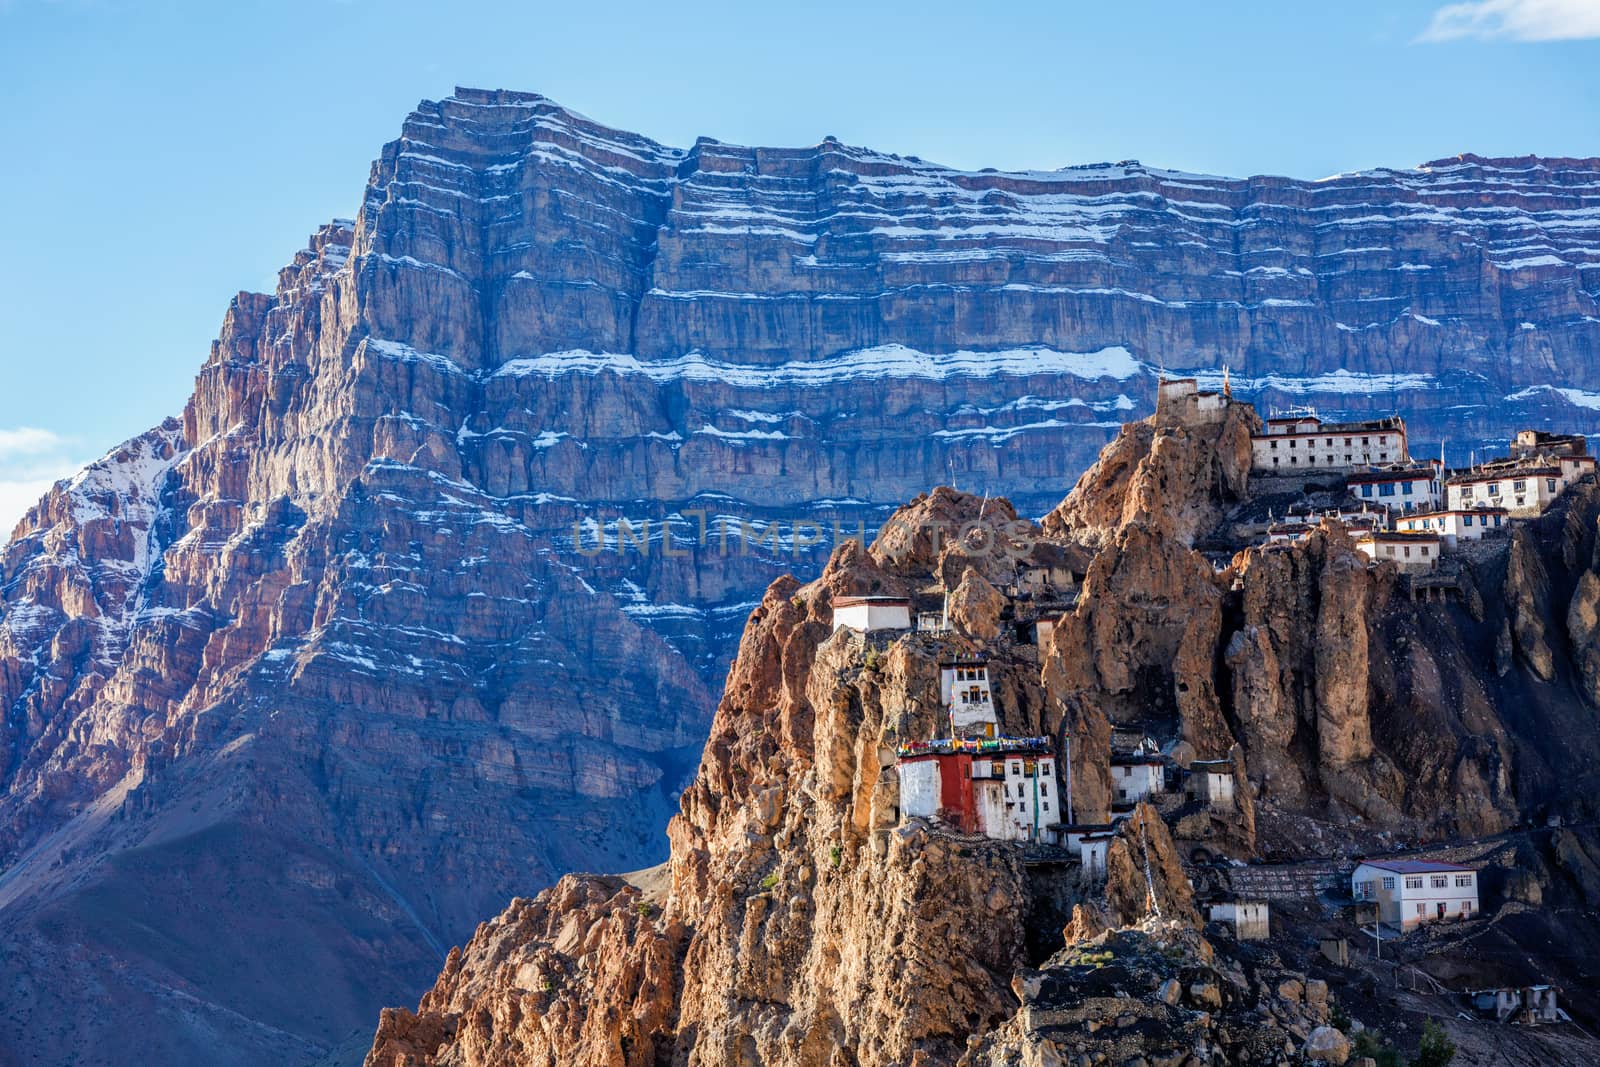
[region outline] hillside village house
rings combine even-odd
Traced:
[[[1110,759],[1111,783],[1114,793],[1114,803],[1121,807],[1136,804],[1148,797],[1163,792],[1165,787],[1164,760],[1160,755],[1136,753],[1132,754],[1113,754]]]
[[[948,632],[950,628],[948,618],[948,595],[936,598],[921,598],[916,605],[915,629],[919,632],[936,634]]]
[[[1351,893],[1356,900],[1377,903],[1379,922],[1409,930],[1424,922],[1453,917],[1467,918],[1478,914],[1478,890],[1475,870],[1455,864],[1410,860],[1369,860],[1360,864],[1352,874]]]
[[[848,628],[862,633],[880,630],[903,630],[911,628],[910,601],[904,598],[881,596],[846,596],[833,598],[833,627],[835,631],[841,628]]]
[[[1468,510],[1442,510],[1415,513],[1398,519],[1395,525],[1400,533],[1433,533],[1440,538],[1443,550],[1448,551],[1455,548],[1461,540],[1479,540],[1491,532],[1508,529],[1510,524],[1509,515],[1505,508],[1484,507]]]
[[[1300,523],[1278,523],[1268,526],[1265,537],[1265,544],[1284,544],[1293,543],[1307,538],[1316,527]]]
[[[1209,905],[1208,920],[1231,925],[1236,940],[1264,940],[1270,937],[1270,921],[1269,904],[1261,901],[1237,901]]]
[[[1041,647],[1047,646],[1052,638],[1055,628],[1060,624],[1064,613],[1057,613],[1042,614],[1035,622],[1035,643]]]
[[[1403,573],[1420,574],[1430,573],[1443,552],[1439,534],[1432,532],[1406,532],[1375,531],[1362,534],[1356,538],[1356,548],[1375,561],[1393,561]]]
[[[1195,796],[1212,808],[1225,810],[1234,808],[1235,802],[1234,763],[1229,759],[1197,761],[1190,764],[1191,788]]]
[[[1349,476],[1346,483],[1350,494],[1365,504],[1393,511],[1410,512],[1414,510],[1436,508],[1442,503],[1440,473],[1435,465],[1404,467],[1378,471],[1359,472]]]
[[[1587,455],[1587,438],[1581,434],[1561,434],[1528,429],[1520,431],[1511,445],[1511,454],[1515,459],[1541,453],[1561,457],[1572,457]]]
[[[1495,463],[1449,478],[1446,483],[1447,506],[1455,511],[1469,509],[1482,505],[1505,508],[1514,518],[1540,515],[1572,482],[1594,471],[1594,456],[1568,456],[1532,463]]]
[[[1096,881],[1104,879],[1107,871],[1107,856],[1110,843],[1115,839],[1115,834],[1111,832],[1087,833],[1078,836],[1077,843],[1082,874],[1087,880]]]
[[[1257,471],[1301,473],[1320,470],[1351,470],[1369,466],[1410,463],[1404,421],[1397,415],[1378,420],[1343,423],[1325,423],[1312,411],[1267,419],[1264,433],[1251,436],[1252,468]]]

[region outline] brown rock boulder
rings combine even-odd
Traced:
[[[977,570],[969,566],[965,570],[959,583],[951,593],[948,602],[949,622],[955,631],[978,642],[992,641],[1000,632],[1002,612],[1007,605],[1006,597],[979,574]]]

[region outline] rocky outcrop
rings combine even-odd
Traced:
[[[1102,878],[1062,864],[1027,865],[1017,845],[951,832],[936,821],[899,819],[893,745],[900,738],[933,736],[941,726],[936,664],[952,645],[985,650],[997,681],[1020,675],[1022,684],[1000,685],[997,700],[1004,730],[1060,732],[1056,706],[1028,675],[1039,671],[1031,649],[1003,633],[866,637],[824,623],[827,600],[864,582],[937,582],[944,553],[910,551],[896,534],[866,553],[841,548],[823,576],[807,586],[782,578],[752,615],[699,768],[669,829],[672,857],[648,893],[612,880],[568,879],[531,902],[520,900],[455,953],[416,1011],[384,1012],[367,1067],[440,1065],[755,1064],[807,1067],[1001,1063],[1083,1004],[1087,987],[1119,980],[1115,1013],[1090,1024],[1106,1048],[1192,1044],[1195,1037],[1232,1045],[1285,1040],[1273,1023],[1256,1035],[1242,995],[1198,931],[1201,922],[1177,846],[1156,809],[1143,804],[1117,829]],[[917,529],[938,517],[969,525],[988,503],[978,498],[939,492],[898,512],[892,528]],[[1045,914],[1069,917],[1066,931],[1039,922]],[[1088,965],[1100,972],[1085,985],[1077,973]],[[985,581],[969,565],[962,586]],[[1158,992],[1171,981],[1181,990],[1171,999]]]
[[[1197,535],[1216,528],[1225,506],[1245,498],[1251,462],[1250,435],[1261,431],[1261,422],[1252,405],[1229,401],[1217,416],[1198,418],[1191,413],[1162,411],[1124,428],[1077,483],[1066,499],[1043,520],[1046,531],[1100,546],[1108,542],[1120,528],[1133,525],[1151,529],[1163,537],[1191,545]]]
[[[1544,809],[1543,768],[1575,774],[1574,758],[1593,758],[1593,737],[1543,737],[1530,720],[1573,722],[1594,712],[1558,695],[1530,668],[1501,676],[1485,651],[1527,605],[1573,602],[1592,553],[1600,496],[1587,484],[1527,530],[1522,548],[1488,546],[1459,576],[1465,593],[1453,601],[1413,600],[1391,564],[1372,564],[1332,525],[1293,545],[1255,547],[1214,563],[1172,516],[1136,509],[1102,540],[1073,606],[1039,649],[1017,641],[1018,627],[986,624],[1027,601],[989,595],[1014,561],[1082,549],[1059,540],[1072,525],[1033,527],[1002,506],[981,536],[933,539],[935,526],[978,532],[990,500],[940,489],[898,511],[876,545],[842,547],[817,581],[778,580],[750,619],[699,769],[670,827],[671,859],[644,894],[612,881],[569,881],[487,925],[452,960],[417,1010],[384,1013],[368,1066],[640,1063],[830,1065],[1182,1062],[1200,1046],[1239,1063],[1335,1062],[1350,1050],[1333,1016],[1328,983],[1288,964],[1288,945],[1207,938],[1186,863],[1217,855],[1325,857],[1329,837],[1366,852],[1400,835],[1489,834]],[[1116,726],[1161,738],[1232,770],[1232,801],[1199,788],[1137,805],[1117,824],[1101,876],[1053,857],[899,816],[893,745],[941,732],[936,664],[953,649],[988,655],[1003,729],[1069,740],[1077,819],[1104,819],[1113,793],[1106,763]],[[961,625],[947,634],[832,631],[830,602],[837,594],[946,592]],[[1594,881],[1592,834],[1553,831],[1541,869],[1584,886]],[[1178,459],[1152,447],[1104,486],[1115,494]],[[1213,482],[1213,495],[1175,493],[1179,514],[1223,513],[1228,490]],[[1484,876],[1520,901],[1543,894],[1539,877]],[[527,993],[550,972],[566,976],[553,1002]],[[1577,654],[1552,657],[1558,677],[1582,671]],[[1077,490],[1057,516],[1096,507]],[[1535,571],[1542,584],[1526,598],[1515,591]],[[1565,797],[1562,814],[1583,811],[1582,798]],[[1505,561],[1519,549],[1532,561],[1518,570]]]
[[[1234,566],[1242,588],[1242,620],[1225,647],[1224,660],[1231,675],[1234,716],[1250,754],[1253,773],[1263,791],[1292,805],[1304,798],[1309,770],[1317,781],[1339,787],[1342,771],[1373,756],[1369,701],[1372,619],[1385,608],[1394,576],[1390,570],[1371,569],[1345,533],[1335,527],[1315,532],[1302,548],[1288,552],[1245,552]]]
[[[562,887],[520,905],[480,932],[415,1013],[387,1012],[368,1065],[446,1062],[541,1064],[652,1063],[671,1057],[692,1064],[827,1065],[841,1048],[863,1065],[951,1061],[973,1031],[1003,1019],[1015,1008],[1008,981],[1025,956],[1030,880],[1014,847],[898,822],[892,747],[896,737],[929,736],[939,720],[936,642],[909,638],[879,650],[848,630],[833,632],[815,614],[833,585],[876,568],[905,567],[905,557],[842,551],[822,579],[806,587],[787,579],[776,583],[751,618],[700,766],[669,829],[673,854],[660,907],[624,890],[603,905],[617,920],[578,912],[528,925],[521,915],[558,916]],[[637,952],[596,942],[594,932],[610,921],[633,925],[648,915],[655,944],[684,943],[664,974],[653,970],[652,998],[671,989],[677,1014],[652,1030],[616,1039],[605,1053],[572,1037],[616,1018],[616,1001],[596,995],[596,982],[612,986],[640,969]],[[506,976],[526,973],[530,982],[549,971],[527,969],[561,950],[557,929],[592,931],[568,949],[571,999],[521,1015],[540,1035],[522,1041],[510,1022],[523,989]],[[1016,730],[1041,704],[1036,687],[1010,690],[1000,703]],[[449,1040],[437,1054],[421,1045],[475,1017],[490,1027],[476,1047]],[[549,1038],[551,1011],[574,1024]],[[488,984],[461,977],[467,972],[500,976]],[[901,517],[930,510],[921,501]]]

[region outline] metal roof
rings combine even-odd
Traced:
[[[1474,868],[1454,864],[1415,860],[1381,860],[1367,859],[1358,864],[1403,874],[1448,873],[1453,872],[1476,873]]]

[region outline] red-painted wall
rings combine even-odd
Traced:
[[[977,816],[971,778],[971,755],[957,753],[940,757],[941,790],[940,805],[964,832],[978,833]]]

